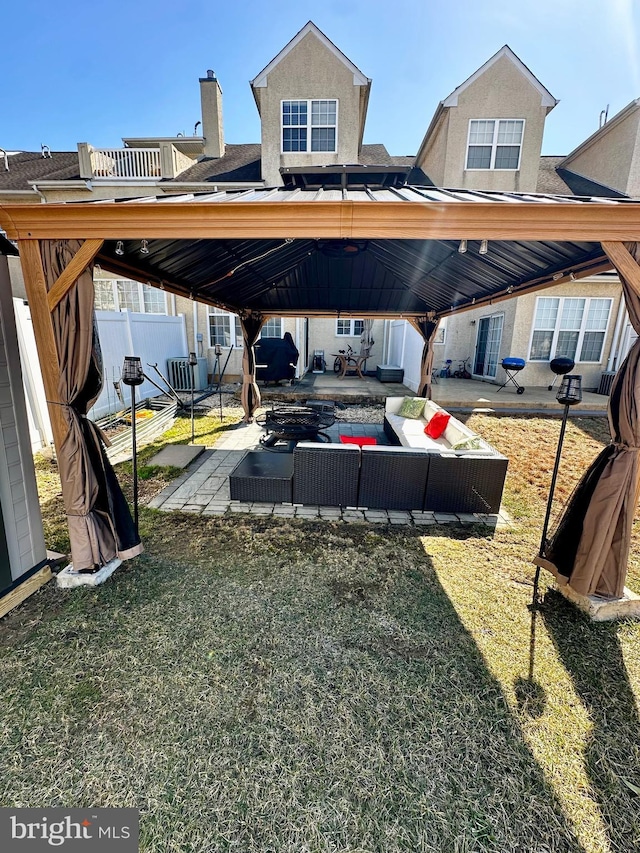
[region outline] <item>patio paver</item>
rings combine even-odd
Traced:
[[[230,500],[229,475],[248,450],[257,449],[263,430],[258,424],[240,424],[224,433],[213,448],[208,448],[192,463],[188,469],[149,501],[148,506],[161,511],[180,511],[208,516],[238,513],[335,522],[426,526],[438,524],[468,525],[480,522],[497,530],[510,525],[512,521],[503,509],[496,515],[440,513],[413,511],[391,511],[361,507],[338,507],[242,502]],[[328,431],[332,440],[338,444],[340,435],[372,435],[381,444],[387,444],[381,425],[342,422],[338,420]]]

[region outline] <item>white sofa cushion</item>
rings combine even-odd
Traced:
[[[395,433],[402,446],[410,448],[433,450],[453,455],[494,455],[492,448],[479,436],[463,423],[451,416],[443,435],[437,439],[432,439],[424,433],[424,428],[438,410],[447,412],[433,401],[425,400],[423,415],[421,419],[403,418],[397,414],[405,397],[387,397],[385,403],[385,416]],[[477,447],[464,447],[453,450],[452,446],[467,439],[477,439]]]

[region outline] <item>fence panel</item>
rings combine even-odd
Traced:
[[[122,408],[130,403],[130,390],[123,385],[124,403],[118,396],[114,383],[120,379],[124,357],[129,354],[141,357],[144,372],[156,380],[156,373],[147,366],[156,362],[160,371],[166,376],[166,362],[168,358],[187,356],[186,335],[184,317],[123,312],[96,311],[103,359],[105,384],[102,392],[90,414],[97,419]],[[135,390],[138,399],[148,396],[156,396],[160,393],[150,382],[146,381]]]

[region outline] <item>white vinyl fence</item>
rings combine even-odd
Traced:
[[[104,368],[104,388],[89,416],[97,419],[130,405],[130,389],[123,385],[124,403],[119,397],[113,383],[119,380],[125,355],[135,355],[141,358],[144,371],[157,380],[157,376],[147,363],[157,363],[160,371],[166,376],[166,362],[168,358],[189,356],[184,317],[123,312],[96,311],[96,315]],[[29,308],[21,299],[14,299],[23,379],[25,387],[32,448],[38,450],[52,443],[52,436]],[[146,381],[136,388],[136,398],[153,397],[161,393],[150,383]]]
[[[404,371],[403,384],[417,393],[420,380],[420,369],[422,353],[424,342],[419,333],[405,320],[391,320],[390,325],[388,352],[388,363],[403,367]],[[434,369],[438,363],[434,360]]]
[[[130,389],[123,385],[124,405],[118,396],[113,383],[119,381],[125,356],[139,356],[145,373],[158,382],[157,374],[147,365],[157,363],[159,370],[166,376],[168,358],[188,356],[188,350],[184,317],[124,312],[96,311],[103,362],[104,388],[90,414],[92,418],[97,419],[130,405]],[[153,397],[160,393],[150,382],[146,381],[136,388],[136,398]]]

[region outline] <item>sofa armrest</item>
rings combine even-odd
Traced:
[[[397,414],[405,398],[403,397],[387,397],[385,400],[385,413]]]

